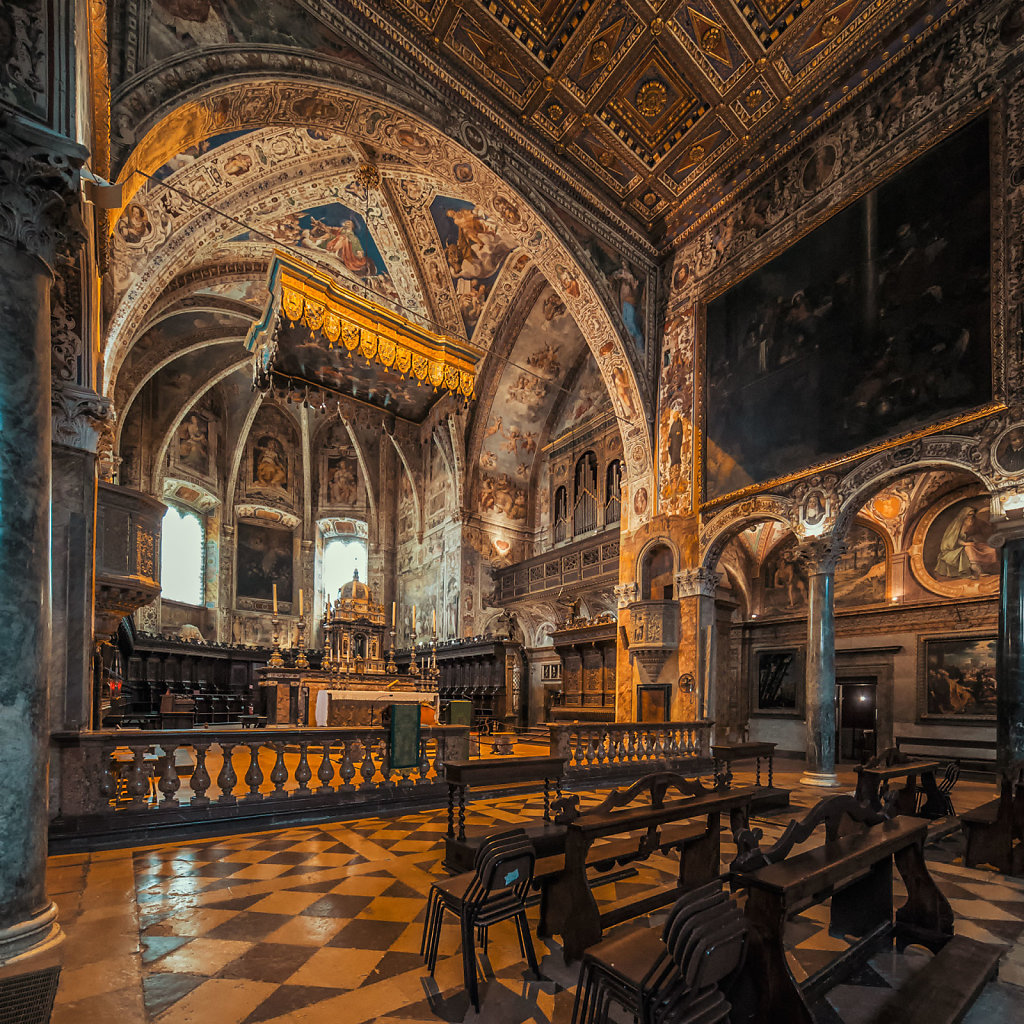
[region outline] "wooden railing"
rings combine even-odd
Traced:
[[[607,723],[582,721],[578,722],[549,724],[551,756],[565,756],[567,773],[582,773],[596,768],[661,761],[698,760],[709,757],[711,721],[695,721],[652,723]]]
[[[388,761],[386,728],[310,728],[262,730],[214,729],[151,732],[138,730],[54,734],[59,766],[59,820],[138,813],[153,815],[185,809],[201,813],[201,817],[218,817],[216,810],[261,805],[273,810],[322,804],[377,803],[395,798],[400,792],[443,785],[444,762],[468,756],[469,728],[439,725],[422,729],[419,762],[414,768],[393,769]]]

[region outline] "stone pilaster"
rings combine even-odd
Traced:
[[[681,603],[695,602],[695,641],[696,689],[695,700],[696,718],[712,717],[716,701],[714,652],[716,644],[715,613],[715,597],[721,576],[717,571],[702,566],[695,568],[682,570],[675,575],[675,588]]]
[[[808,644],[805,687],[806,743],[806,770],[800,781],[805,784],[826,787],[834,787],[840,785],[835,769],[836,700],[834,600],[834,572],[842,547],[840,542],[828,537],[806,542],[800,551],[808,576]]]
[[[77,171],[87,154],[80,147],[41,128],[7,121],[0,128],[0,265],[3,277],[0,293],[0,341],[6,365],[0,379],[0,487],[3,497],[0,537],[0,620],[6,633],[0,671],[0,908],[0,967],[31,959],[53,950],[63,937],[45,890],[47,810],[47,753],[49,736],[48,659],[42,655],[51,643],[50,516],[51,480],[51,351],[50,294],[57,252],[76,232]]]

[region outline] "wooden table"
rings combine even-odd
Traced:
[[[521,757],[509,760],[454,760],[445,762],[445,780],[448,785],[448,809],[445,864],[450,870],[471,870],[477,847],[484,837],[485,833],[467,839],[465,824],[465,798],[467,789],[472,786],[479,787],[509,786],[543,781],[544,812],[543,820],[534,826],[527,826],[526,831],[537,848],[538,856],[544,856],[549,851],[544,840],[548,833],[557,833],[559,841],[564,827],[554,825],[551,816],[552,786],[556,797],[561,796],[561,781],[564,775],[566,757],[539,756],[535,757]],[[458,809],[456,821],[456,797]]]
[[[671,801],[660,807],[646,806],[628,807],[599,814],[584,814],[566,826],[564,871],[550,885],[547,902],[548,912],[540,927],[546,934],[562,934],[565,962],[581,958],[586,949],[601,940],[604,928],[670,904],[685,892],[720,876],[720,815],[724,810],[730,813],[734,831],[746,825],[749,804],[758,790],[747,787],[733,790],[718,791],[690,799]],[[617,905],[601,913],[588,883],[586,872],[588,858],[592,864],[591,848],[596,840],[627,832],[646,830],[646,835],[630,846],[630,852],[618,852],[613,859],[622,865],[642,858],[671,843],[671,836],[662,842],[662,826],[705,816],[707,824],[702,835],[688,838],[681,848],[678,885],[656,890],[627,904]]]
[[[726,785],[732,785],[732,762],[754,759],[756,763],[756,771],[755,786],[760,787],[761,791],[752,803],[755,808],[778,807],[787,807],[790,801],[790,790],[774,787],[773,772],[773,761],[776,744],[772,742],[763,742],[751,741],[736,743],[722,743],[711,745],[715,774],[720,775],[720,767],[724,763],[726,770],[721,774],[724,778]],[[761,758],[767,759],[767,787],[761,787]]]
[[[921,760],[883,766],[857,768],[858,778],[856,798],[878,811],[882,808],[881,785],[895,778],[907,778],[907,783],[897,794],[896,807],[899,814],[915,815],[918,789],[917,776],[921,776],[921,788],[928,798],[920,813],[926,817],[941,817],[944,812],[944,803],[934,778],[934,770],[941,766],[941,762]]]
[[[928,825],[923,820],[903,817],[881,823],[864,831],[840,837],[817,848],[749,872],[733,872],[733,884],[747,890],[746,914],[757,937],[757,956],[750,961],[751,985],[757,992],[760,1005],[756,1020],[765,1024],[814,1024],[804,992],[819,994],[837,980],[838,966],[864,960],[864,948],[872,950],[897,931],[900,948],[913,941],[938,951],[953,934],[953,911],[927,870],[923,851]],[[820,903],[831,896],[830,933],[857,937],[859,941],[835,964],[827,965],[800,986],[793,978],[785,955],[784,928],[788,916],[809,904]],[[894,861],[909,893],[905,904],[893,914],[892,868]]]

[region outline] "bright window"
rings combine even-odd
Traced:
[[[168,600],[195,605],[203,605],[204,549],[204,527],[202,519],[196,512],[169,506],[163,518],[161,549],[161,571],[162,597]]]
[[[358,571],[360,580],[365,583],[367,579],[367,547],[365,539],[351,536],[334,536],[327,539],[324,550],[323,561],[323,578],[324,590],[332,599],[336,597],[339,588],[353,579],[354,572]]]

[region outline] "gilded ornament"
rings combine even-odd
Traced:
[[[702,49],[707,52],[713,52],[717,50],[721,43],[722,38],[720,29],[714,26],[710,26],[701,34],[700,44]]]
[[[645,193],[642,199],[643,204],[650,208],[656,204],[658,200],[657,194],[652,191]]]
[[[616,162],[616,157],[610,150],[604,149],[599,152],[597,158],[599,163],[606,168],[610,168],[614,166]]]
[[[555,78],[550,75],[546,75],[542,80],[541,84],[545,90],[549,92],[554,89],[556,82]]]
[[[841,19],[836,15],[832,15],[824,20],[821,24],[819,31],[821,36],[826,39],[831,38],[837,34],[842,24]]]
[[[553,103],[548,106],[546,113],[551,121],[559,121],[562,117],[564,113],[563,107],[557,103]]]
[[[689,154],[689,159],[695,164],[704,158],[706,151],[704,146],[698,143],[691,147]]]
[[[660,35],[664,26],[663,18],[657,17],[650,23],[650,31],[653,36],[657,36]]]
[[[358,185],[365,190],[378,187],[380,183],[380,175],[378,170],[374,164],[367,162],[363,162],[359,167],[356,173],[355,179]]]
[[[749,91],[746,97],[746,103],[749,108],[753,109],[761,105],[764,96],[764,92],[761,88],[755,87]]]
[[[599,64],[604,63],[609,58],[611,51],[610,46],[606,39],[601,39],[595,40],[590,49],[590,59],[592,63]]]
[[[667,91],[663,83],[659,81],[647,81],[638,91],[636,95],[636,106],[640,113],[646,117],[651,118],[656,117],[665,107],[667,100]]]

